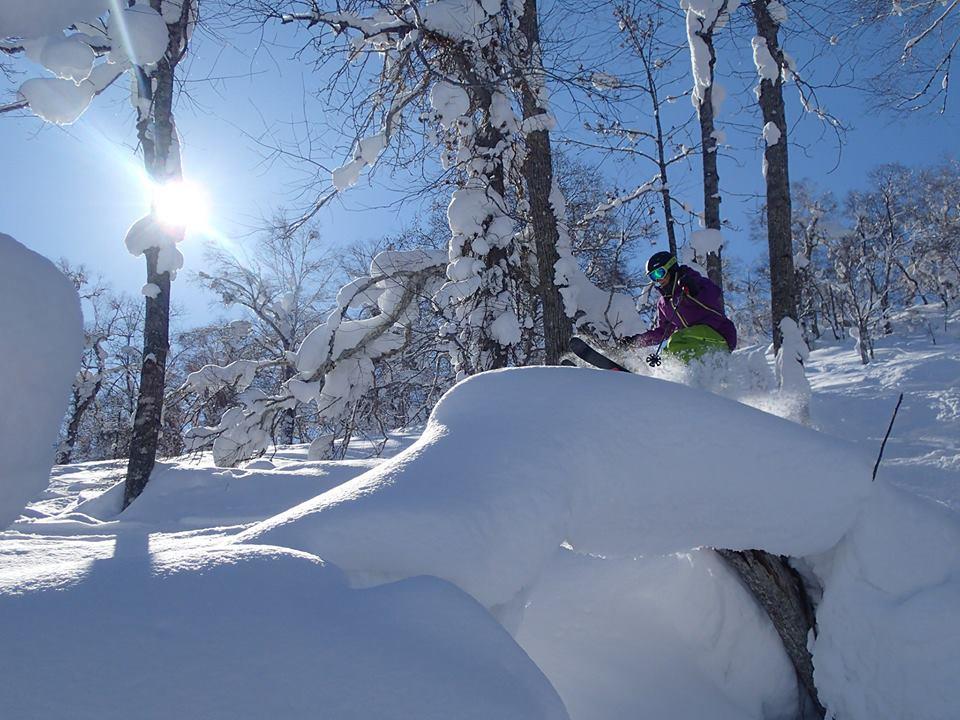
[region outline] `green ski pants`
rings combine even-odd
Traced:
[[[723,337],[711,327],[701,324],[683,328],[673,333],[667,341],[664,351],[685,362],[698,358],[709,352],[729,352],[729,347]]]

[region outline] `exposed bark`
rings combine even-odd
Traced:
[[[72,396],[73,411],[67,429],[65,437],[58,450],[56,460],[57,465],[69,464],[78,438],[82,420],[86,412],[93,403],[102,386],[102,380],[98,379],[90,391],[84,394],[80,388],[75,387]]]
[[[721,549],[717,551],[720,555],[737,573],[745,585],[768,614],[782,641],[788,656],[795,668],[798,680],[819,717],[824,717],[825,711],[819,701],[817,691],[813,681],[813,666],[812,657],[807,647],[808,636],[811,630],[816,631],[814,612],[800,577],[783,556],[776,556],[760,550],[734,551]]]
[[[144,345],[139,392],[134,420],[125,485],[123,507],[127,507],[145,488],[154,466],[160,437],[165,385],[166,361],[169,350],[169,319],[171,280],[169,272],[157,272],[159,248],[145,250],[147,265],[147,282],[156,285],[160,290],[156,297],[145,297]],[[185,0],[179,22],[168,26],[169,38],[168,49],[150,77],[142,68],[137,68],[141,100],[149,100],[149,109],[139,111],[137,130],[144,156],[145,170],[152,181],[159,183],[181,179],[181,165],[172,108],[175,70],[186,45],[186,29],[191,13],[191,0]],[[160,12],[161,0],[151,0],[151,7]],[[183,234],[183,229],[168,228],[171,234]]]
[[[170,277],[168,272],[157,273],[157,248],[146,250],[147,266],[147,282],[156,284],[161,289],[155,298],[146,297],[143,362],[141,372],[140,389],[134,421],[124,494],[124,508],[141,494],[147,483],[155,463],[156,453],[159,442],[165,383],[166,362],[169,346]]]
[[[715,22],[708,26],[703,26],[701,21],[701,30],[696,33],[703,41],[709,51],[709,85],[703,89],[703,97],[697,108],[701,134],[701,152],[703,172],[704,206],[704,227],[708,229],[721,230],[719,176],[717,158],[718,141],[716,137],[715,110],[713,102],[716,56],[714,41]],[[715,253],[708,253],[706,259],[706,267],[709,278],[720,288],[722,302],[723,294],[722,248]],[[717,17],[721,17],[728,7],[725,2]]]
[[[760,81],[759,101],[764,123],[773,123],[781,133],[778,142],[766,145],[765,152],[766,206],[771,285],[771,302],[772,330],[775,350],[779,350],[782,340],[779,327],[782,320],[787,316],[797,321],[797,305],[791,222],[792,214],[788,165],[787,128],[782,90],[785,61],[778,39],[778,26],[770,13],[768,0],[752,0],[751,5],[758,34],[764,41],[780,72],[774,81],[763,77]]]
[[[572,334],[572,323],[566,314],[559,288],[555,281],[555,267],[560,258],[557,249],[559,237],[556,215],[550,199],[553,188],[553,162],[550,138],[548,129],[538,129],[526,133],[526,155],[522,169],[530,206],[531,223],[538,268],[538,294],[542,309],[546,365],[556,365],[567,348]],[[546,113],[538,98],[543,89],[543,71],[540,45],[537,0],[525,0],[523,14],[520,20],[520,30],[526,42],[525,52],[521,53],[522,68],[520,87],[521,107],[524,120]]]

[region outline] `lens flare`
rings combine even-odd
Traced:
[[[200,186],[188,181],[176,181],[154,186],[153,191],[153,206],[155,215],[161,222],[173,226],[198,230],[202,230],[209,226],[209,205],[206,194]]]

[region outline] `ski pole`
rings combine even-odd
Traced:
[[[663,363],[660,356],[660,351],[666,336],[664,336],[661,340],[655,352],[647,356],[645,360],[646,362],[651,368],[659,366]]]

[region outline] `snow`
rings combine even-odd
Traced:
[[[694,86],[691,97],[694,107],[699,108],[705,97],[706,91],[713,82],[712,71],[710,67],[711,53],[705,41],[698,34],[720,29],[728,22],[730,15],[739,6],[739,0],[680,0],[680,6],[685,12],[687,37],[691,58],[691,64]],[[715,115],[719,114],[719,110],[725,96],[724,88],[718,87],[712,97],[714,104]]]
[[[239,391],[244,390],[252,384],[257,370],[259,366],[259,362],[248,360],[238,360],[224,367],[213,365],[205,365],[200,370],[190,373],[184,383],[184,387],[195,393],[209,392],[214,393],[225,387],[232,387]]]
[[[159,295],[161,291],[160,287],[153,283],[145,283],[141,289],[141,294],[146,297],[154,299]]]
[[[70,389],[79,366],[83,345],[82,320],[78,295],[71,282],[48,260],[26,248],[11,237],[0,232],[0,345],[3,349],[0,358],[0,456],[0,530],[16,519],[24,506],[46,486],[54,456],[54,448],[60,423],[66,410]]]
[[[107,30],[111,43],[113,56],[118,59],[128,59],[135,65],[143,66],[155,63],[161,59],[166,51],[169,41],[169,32],[161,14],[144,2],[132,7],[125,8],[119,12],[111,12]]]
[[[792,716],[797,691],[792,669],[769,622],[715,553],[705,550],[661,556],[630,558],[604,558],[560,550],[547,566],[527,602],[517,639],[552,681],[574,719],[643,717],[736,720]]]
[[[781,134],[780,130],[774,122],[771,121],[766,123],[762,131],[762,135],[767,146],[772,146],[778,144],[781,138]]]
[[[567,368],[528,368],[481,374],[459,384],[439,402],[421,439],[406,452],[365,475],[245,532],[245,540],[316,552],[355,576],[398,579],[426,573],[449,580],[490,608],[507,605],[531,585],[560,544],[567,540],[578,552],[620,557],[681,551],[704,545],[737,549],[760,547],[779,554],[806,555],[829,550],[850,526],[870,488],[868,460],[843,443],[728,400],[655,379]],[[668,473],[642,471],[682,434],[701,438],[700,452],[677,454]],[[637,422],[648,407],[657,407],[660,422],[636,433]],[[792,458],[773,478],[767,469],[783,456]],[[530,427],[544,440],[532,446],[526,440]],[[751,448],[742,447],[742,437],[751,437]],[[570,418],[569,407],[579,408],[576,418]],[[482,430],[484,443],[473,441]],[[697,405],[697,416],[685,411]]]
[[[349,719],[464,718],[483,720],[490,718],[561,720],[567,717],[560,700],[537,667],[481,607],[448,584],[434,578],[417,578],[368,590],[350,590],[339,570],[314,557],[281,548],[218,545],[201,535],[158,540],[133,530],[110,537],[94,536],[57,542],[55,550],[26,536],[7,542],[20,556],[6,557],[0,580],[0,630],[10,651],[0,654],[0,703],[9,717],[61,718],[65,707],[76,720],[199,718],[229,720],[334,716]],[[56,574],[36,570],[38,552],[48,552],[47,563],[56,563]]]
[[[57,467],[49,488],[0,539],[0,706],[13,717],[380,718],[571,718],[578,720],[666,717],[682,720],[796,717],[797,688],[792,670],[770,623],[710,546],[759,547],[791,554],[815,593],[819,634],[810,642],[821,700],[837,718],[937,720],[954,716],[960,694],[953,679],[960,664],[960,433],[960,315],[930,306],[892,317],[895,335],[877,338],[876,362],[862,367],[852,341],[822,342],[806,356],[812,430],[701,389],[651,377],[569,368],[526,368],[485,373],[456,385],[437,406],[427,426],[391,439],[388,457],[313,463],[305,446],[278,449],[266,459],[225,471],[206,455],[161,461],[143,495],[121,514],[123,461]],[[762,348],[734,352],[720,380],[728,394],[743,382],[740,371],[773,373]],[[906,396],[875,483],[869,473],[898,393]],[[751,401],[783,413],[784,397],[761,393]]]
[[[0,0],[0,38],[6,37],[38,38],[59,32],[77,22],[94,20],[113,7],[113,0],[66,0],[23,2],[23,0]]]
[[[691,245],[699,258],[704,258],[711,253],[718,253],[724,244],[723,236],[721,231],[716,229],[706,228],[693,231],[691,235]]]
[[[178,229],[167,225],[151,214],[136,221],[127,231],[124,241],[129,252],[136,257],[143,255],[146,250],[157,247],[157,273],[169,272],[172,281],[176,276],[176,272],[183,267],[184,257],[176,246],[177,241],[183,238],[182,228]]]
[[[881,482],[852,531],[829,560],[829,568],[823,571],[827,586],[818,615],[822,634],[814,646],[815,680],[835,717],[890,719],[912,717],[947,718],[956,714],[957,701],[955,680],[960,639],[960,554],[960,529],[956,514]]]
[[[777,0],[770,0],[767,4],[767,9],[771,17],[777,25],[782,25],[788,20],[788,10],[782,3]]]
[[[95,93],[95,88],[90,82],[84,82],[78,85],[71,80],[52,78],[32,78],[25,81],[19,88],[19,93],[29,104],[31,111],[48,122],[64,125],[72,124],[80,117],[89,105]]]
[[[384,132],[376,135],[361,139],[357,144],[354,152],[355,158],[345,165],[333,171],[332,176],[332,181],[337,191],[342,191],[356,184],[363,169],[373,164],[386,147],[388,137]]]
[[[363,162],[359,160],[354,160],[333,171],[332,176],[332,182],[334,186],[338,191],[342,191],[356,184],[359,179],[360,174],[364,166]]]
[[[433,2],[421,4],[418,9],[420,21],[425,28],[445,35],[455,40],[477,40],[480,26],[485,23],[491,13],[482,3],[475,0],[437,0]],[[496,12],[500,7],[489,1],[492,10]]]
[[[469,96],[463,88],[446,81],[439,81],[433,85],[430,95],[431,106],[437,114],[439,123],[445,128],[449,128],[461,117],[468,113],[470,105]]]
[[[91,47],[78,36],[74,35],[69,37],[54,38],[45,43],[40,55],[40,63],[59,78],[72,80],[78,84],[89,76],[93,67],[95,55]]]
[[[751,41],[753,52],[754,64],[758,74],[760,81],[767,80],[774,83],[780,74],[780,70],[775,60],[771,54],[764,38],[760,36],[754,36]]]

